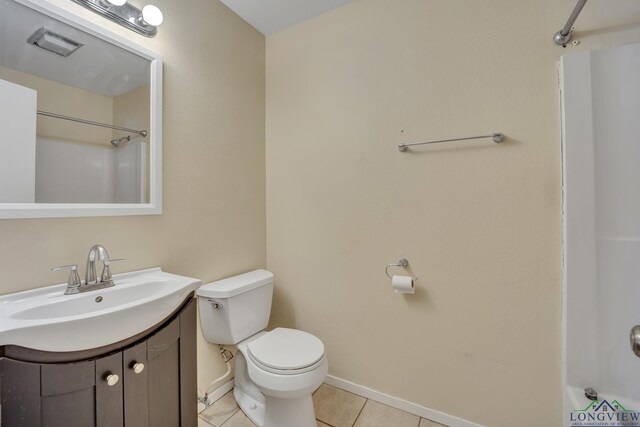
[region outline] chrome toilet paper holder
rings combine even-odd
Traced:
[[[408,260],[405,258],[400,258],[397,263],[393,263],[386,266],[385,271],[385,273],[391,280],[392,278],[388,271],[390,267],[396,267],[407,268],[409,264]],[[413,277],[413,281],[417,281],[419,277]]]

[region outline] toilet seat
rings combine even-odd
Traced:
[[[247,353],[251,361],[259,368],[271,373],[282,375],[291,375],[300,374],[314,370],[324,361],[324,345],[319,339],[311,334],[298,330],[283,328],[277,328],[248,343],[247,348]]]

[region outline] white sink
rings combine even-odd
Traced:
[[[91,349],[115,343],[140,333],[157,324],[176,310],[189,294],[201,286],[201,282],[197,279],[165,273],[158,268],[114,275],[115,287],[73,295],[64,295],[66,284],[58,285],[7,295],[0,297],[0,345],[15,345],[45,351],[65,352]]]

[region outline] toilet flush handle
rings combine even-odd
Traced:
[[[223,308],[223,304],[220,302],[215,300],[209,299],[208,298],[208,302],[210,302],[213,306],[214,309],[219,309]]]

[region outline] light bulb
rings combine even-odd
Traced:
[[[162,24],[163,20],[163,15],[160,9],[155,6],[150,4],[143,7],[142,12],[143,21],[152,26],[158,26]]]
[[[108,3],[115,6],[122,6],[128,1],[126,0],[104,0]]]

